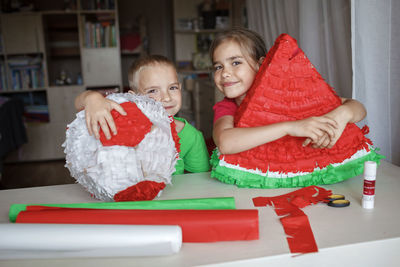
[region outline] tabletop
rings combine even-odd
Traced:
[[[375,206],[373,210],[362,209],[361,203],[363,184],[363,176],[358,176],[337,184],[320,186],[337,194],[342,194],[351,202],[350,206],[343,208],[334,208],[321,203],[303,208],[312,228],[319,252],[297,256],[290,253],[283,228],[272,207],[263,207],[255,208],[252,202],[252,197],[265,196],[278,196],[295,190],[298,188],[270,189],[247,189],[225,184],[211,178],[209,172],[173,176],[172,184],[167,186],[158,199],[172,199],[218,197],[234,197],[237,209],[259,209],[260,239],[253,241],[218,242],[212,243],[183,243],[181,251],[177,254],[169,256],[151,257],[43,259],[27,260],[1,260],[0,266],[114,266],[127,266],[127,264],[135,266],[198,266],[202,265],[213,266],[242,266],[247,263],[256,266],[268,264],[281,264],[285,266],[336,266],[340,263],[344,266],[397,266],[400,259],[400,209],[398,205],[400,188],[400,168],[382,160],[377,172]],[[76,184],[62,185],[17,189],[0,190],[0,223],[8,223],[8,210],[11,203],[66,203],[97,202],[80,185]]]

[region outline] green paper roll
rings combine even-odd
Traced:
[[[11,204],[9,211],[9,219],[11,222],[15,222],[19,212],[27,210],[27,206],[42,206],[53,207],[76,208],[105,209],[136,209],[159,210],[188,209],[200,210],[205,209],[236,209],[235,205],[235,201],[233,197],[222,197],[218,198],[209,198],[187,199],[160,200],[144,201],[120,202],[105,202],[83,203],[55,204]]]

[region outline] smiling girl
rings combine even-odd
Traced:
[[[210,54],[214,69],[214,81],[217,87],[226,97],[214,105],[214,118],[213,137],[220,153],[225,154],[238,153],[278,139],[287,135],[299,137],[307,137],[304,146],[310,143],[316,148],[331,148],[340,137],[347,123],[353,123],[362,120],[367,114],[362,104],[355,100],[342,98],[342,105],[330,112],[320,117],[312,117],[301,120],[281,122],[260,127],[234,128],[234,116],[237,109],[243,100],[251,86],[267,52],[263,39],[255,32],[242,28],[235,28],[219,35],[215,38],[210,48]]]

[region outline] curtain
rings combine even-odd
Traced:
[[[375,146],[381,149],[380,153],[386,156],[387,160],[395,164],[400,165],[400,63],[400,16],[400,1],[394,0],[352,0],[351,4],[352,24],[352,51],[354,60],[353,63],[353,96],[364,104],[368,112],[366,120],[370,128],[370,132],[369,136],[373,141]]]
[[[287,33],[296,39],[302,49],[316,68],[325,79],[336,91],[341,97],[351,98],[352,94],[351,42],[351,38],[350,1],[346,0],[273,0],[247,0],[246,4],[248,16],[248,24],[249,28],[259,33],[264,37],[267,47],[271,47],[275,39],[282,33]]]

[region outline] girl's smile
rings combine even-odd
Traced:
[[[229,87],[238,83],[239,82],[226,82],[222,84],[224,87]]]

